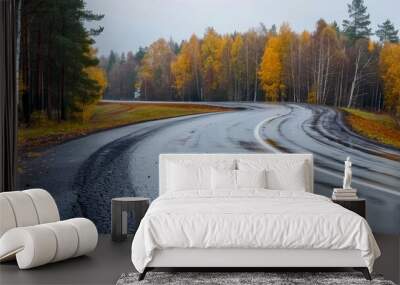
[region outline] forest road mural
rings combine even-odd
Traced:
[[[28,162],[26,170],[19,178],[20,188],[35,187],[42,187],[49,190],[56,199],[63,217],[67,218],[76,215],[86,216],[95,222],[100,232],[110,232],[110,201],[112,197],[135,195],[156,198],[158,194],[158,154],[163,153],[195,153],[282,152],[299,153],[310,152],[314,154],[315,164],[315,192],[329,197],[333,187],[342,185],[343,161],[347,156],[351,156],[353,163],[353,187],[358,189],[359,196],[367,199],[367,218],[374,232],[400,234],[400,150],[377,144],[354,133],[344,125],[341,113],[331,108],[313,105],[249,103],[216,103],[223,106],[244,108],[240,111],[189,116],[143,123],[105,131],[74,140],[49,149],[46,154]]]

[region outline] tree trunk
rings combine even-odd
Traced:
[[[246,101],[250,101],[249,83],[249,54],[248,39],[246,39]]]
[[[293,102],[296,102],[297,97],[296,96],[296,92],[295,75],[295,71],[294,56],[293,47],[293,43],[290,43],[290,61],[291,67],[290,65],[291,73],[291,78],[292,84],[291,82],[292,87],[293,97]]]
[[[43,109],[43,97],[41,86],[41,65],[42,67],[41,60],[41,33],[41,29],[40,27],[37,36],[37,44],[36,63],[36,94],[37,98],[36,105],[36,110],[38,110],[42,111]]]
[[[330,46],[328,45],[327,53],[326,57],[327,57],[326,69],[324,79],[324,83],[322,97],[322,103],[325,104],[326,104],[327,96],[327,87],[329,75],[330,67]]]
[[[321,43],[319,49],[318,66],[317,76],[316,93],[316,103],[319,103],[320,101],[320,92],[322,77],[322,68],[323,70],[322,61],[322,52]]]
[[[201,99],[200,90],[199,77],[199,73],[198,68],[196,63],[195,66],[195,78],[196,90],[196,94],[197,100]]]
[[[257,101],[257,97],[258,81],[258,69],[257,71],[258,63],[258,54],[256,50],[255,55],[255,76],[254,89],[254,93],[253,102],[256,102]]]
[[[361,54],[361,49],[359,49],[358,52],[358,54],[355,65],[355,71],[351,86],[349,99],[348,101],[347,108],[351,108],[351,107],[353,103],[354,93],[358,79],[358,75],[359,65]]]
[[[21,103],[22,103],[20,107],[22,111],[22,116],[25,123],[29,123],[32,106],[31,97],[28,93],[29,87],[29,50],[28,46],[29,36],[29,27],[27,22],[26,17],[21,17],[20,15],[21,20],[20,29],[20,57],[19,62],[20,68],[19,78],[23,86],[23,90],[21,90]],[[24,4],[23,1],[20,1],[20,7],[21,5],[20,13],[22,13]]]

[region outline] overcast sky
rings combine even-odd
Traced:
[[[105,18],[99,24],[105,27],[103,33],[96,38],[96,45],[100,54],[108,54],[111,49],[119,52],[136,51],[141,46],[147,46],[160,37],[168,38],[172,37],[177,42],[189,38],[192,33],[202,36],[207,27],[212,26],[220,33],[230,33],[236,31],[245,31],[252,27],[257,27],[261,21],[269,28],[273,23],[278,25],[285,21],[290,23],[291,27],[296,31],[313,30],[317,20],[323,18],[329,22],[336,21],[341,24],[343,19],[347,17],[347,4],[352,0],[86,0],[88,9],[98,13],[105,14]],[[387,18],[391,19],[399,29],[400,25],[400,0],[365,0],[371,18],[373,30],[375,30],[378,23],[382,23]]]

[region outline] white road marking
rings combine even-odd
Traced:
[[[260,133],[262,126],[284,115],[279,114],[274,116],[270,117],[262,121],[255,127],[254,132],[254,136],[259,143],[265,148],[270,151],[274,153],[284,153],[277,148],[269,144],[262,138]],[[375,190],[384,192],[391,195],[400,196],[400,192],[392,190],[391,189],[367,182],[361,180],[357,178],[353,178],[353,182],[358,185],[367,187],[375,189]],[[342,179],[342,175],[335,172],[318,167],[314,165],[314,170],[318,172],[326,174],[332,176],[336,178]]]
[[[260,133],[261,127],[265,124],[269,123],[269,122],[282,116],[285,116],[280,114],[279,114],[274,116],[273,116],[266,119],[262,121],[258,124],[257,125],[254,130],[254,135],[257,141],[263,146],[269,150],[274,153],[281,153],[281,151],[269,144],[263,139],[262,138]]]

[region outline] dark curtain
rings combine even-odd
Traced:
[[[16,39],[17,35],[16,30],[16,11],[15,0],[0,0],[0,121],[0,130],[1,134],[0,143],[1,154],[0,161],[0,191],[11,191],[16,190],[16,162],[17,134],[17,96],[16,73]]]

